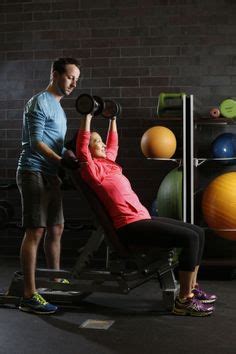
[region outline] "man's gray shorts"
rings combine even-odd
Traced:
[[[64,223],[63,208],[62,204],[61,181],[58,176],[52,176],[33,171],[24,171],[18,170],[16,178],[18,187],[21,195],[22,211],[22,225],[26,228],[31,228],[46,227]]]

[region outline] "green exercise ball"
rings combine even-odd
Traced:
[[[180,220],[182,220],[183,215],[182,198],[182,182],[183,178],[182,169],[178,167],[172,170],[165,176],[160,185],[157,195],[158,213],[159,216],[168,217]]]

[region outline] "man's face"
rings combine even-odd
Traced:
[[[101,137],[98,133],[94,132],[91,133],[91,134],[89,146],[90,152],[93,158],[94,157],[101,157],[105,158],[106,156],[106,146],[103,142]]]
[[[67,96],[71,94],[74,89],[75,89],[80,75],[80,71],[78,67],[76,65],[72,64],[67,64],[65,67],[66,71],[62,74],[58,73],[59,72],[54,72],[54,81],[56,85],[59,92],[63,95]]]

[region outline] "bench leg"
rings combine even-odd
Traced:
[[[158,276],[160,284],[160,286],[162,290],[162,295],[163,303],[165,307],[170,312],[173,308],[174,302],[179,290],[179,285],[175,278],[174,272],[172,268],[170,266],[169,269],[165,269],[164,271],[160,271],[158,272]]]

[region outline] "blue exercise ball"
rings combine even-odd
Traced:
[[[216,138],[212,143],[211,148],[212,150],[212,154],[214,158],[231,158],[235,156],[236,154],[236,135],[232,133],[224,133],[216,137]]]

